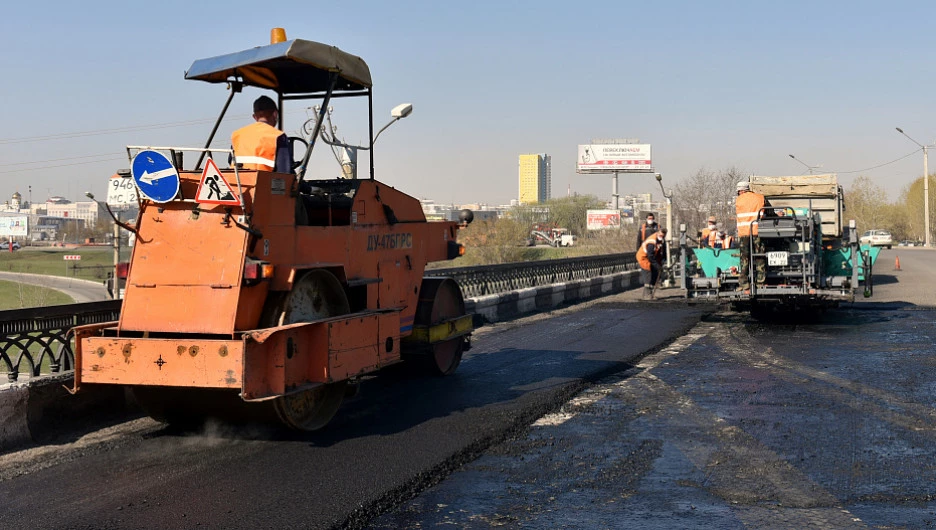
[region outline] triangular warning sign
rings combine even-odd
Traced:
[[[232,205],[239,205],[240,203],[236,195],[231,187],[220,172],[212,158],[208,157],[195,198],[196,203],[209,204]]]

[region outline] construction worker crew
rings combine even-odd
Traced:
[[[750,267],[752,248],[755,254],[763,254],[764,250],[763,245],[758,235],[758,228],[756,220],[761,209],[768,205],[764,195],[751,191],[749,182],[743,181],[737,184],[736,212],[737,218],[737,228],[740,242],[741,270],[739,276],[739,287],[743,290],[750,290]],[[763,284],[766,278],[766,262],[764,257],[756,257],[755,262],[755,280],[758,285]]]
[[[721,223],[717,223],[716,229],[711,232],[708,241],[708,246],[717,249],[727,249],[734,248],[734,238],[726,233],[725,229]]]
[[[667,233],[667,229],[663,228],[646,239],[641,245],[636,254],[636,258],[641,269],[641,274],[644,285],[644,290],[643,297],[648,298],[652,295],[654,287],[659,277],[665,253],[665,238]]]
[[[236,130],[232,135],[232,146],[238,167],[249,170],[275,171],[281,173],[289,173],[292,169],[292,145],[285,133],[276,128],[279,115],[276,104],[269,96],[261,96],[253,102],[253,116],[255,123]]]
[[[639,250],[644,241],[659,230],[658,224],[656,223],[654,213],[648,213],[646,217],[646,221],[638,228],[636,245],[635,249]]]
[[[699,240],[699,247],[701,248],[707,246],[712,247],[710,240],[711,236],[716,232],[716,228],[717,220],[715,216],[710,216],[707,221],[707,227],[702,230]]]

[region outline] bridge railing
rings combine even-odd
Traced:
[[[47,374],[63,373],[73,369],[74,357],[71,341],[67,335],[69,330],[76,326],[118,320],[121,300],[105,301],[0,311],[0,373],[6,372],[9,382],[15,382],[23,372],[32,377]]]
[[[107,301],[0,311],[0,374],[6,373],[8,381],[16,382],[22,373],[30,377],[68,372],[74,369],[74,352],[68,332],[74,326],[118,320],[121,300]],[[466,298],[472,298],[522,289],[596,277],[637,269],[635,253],[559,259],[485,266],[426,270],[426,276],[449,276],[458,282]]]
[[[426,276],[442,276],[454,278],[462,289],[464,296],[470,298],[496,294],[522,289],[596,277],[637,269],[636,252],[618,254],[512,263],[484,266],[426,270]]]

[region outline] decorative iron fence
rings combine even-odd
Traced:
[[[14,310],[0,311],[0,373],[6,371],[9,382],[16,382],[22,372],[34,377],[44,374],[59,373],[72,370],[74,365],[74,356],[68,332],[74,326],[118,320],[121,300],[105,301]]]
[[[426,276],[442,276],[454,278],[460,286],[466,298],[496,294],[526,288],[591,278],[637,269],[636,252],[618,254],[576,258],[571,258],[471,267],[436,269],[426,271]]]
[[[44,374],[52,374],[73,370],[74,356],[68,332],[74,326],[118,320],[121,300],[106,301],[15,310],[0,311],[0,373],[6,371],[9,382],[15,382],[22,372],[34,377]],[[526,288],[591,278],[637,269],[635,252],[591,257],[560,259],[486,266],[426,270],[426,275],[450,277],[459,283],[466,298],[495,294]]]

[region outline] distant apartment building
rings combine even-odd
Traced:
[[[519,186],[518,203],[523,204],[545,203],[551,197],[551,156],[545,154],[525,154],[519,156]]]
[[[50,197],[45,204],[45,214],[50,217],[54,217],[74,219],[79,219],[85,222],[88,226],[92,226],[97,222],[100,212],[100,206],[94,201],[71,202],[61,197]]]

